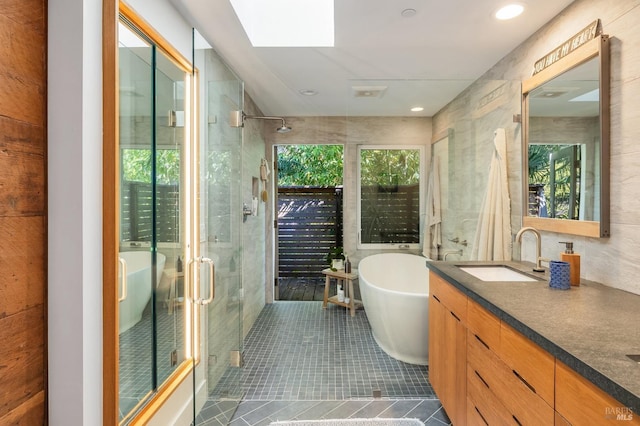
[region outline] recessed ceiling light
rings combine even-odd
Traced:
[[[500,20],[508,20],[516,17],[520,15],[524,10],[524,6],[521,4],[517,4],[513,3],[515,4],[510,4],[505,6],[501,8],[495,13],[495,17]]]
[[[411,108],[411,111],[414,112],[420,112],[424,110],[424,108],[422,107],[415,107]]]
[[[318,94],[318,92],[314,90],[308,89],[302,89],[304,90],[300,90],[299,93],[305,96],[313,96]]]
[[[417,13],[416,9],[408,8],[406,9],[405,9],[401,12],[401,16],[405,18],[409,18],[415,16]]]

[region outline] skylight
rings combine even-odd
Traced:
[[[334,47],[334,0],[263,0],[259,1],[251,0],[230,0],[233,7],[253,47]]]
[[[576,97],[570,100],[570,102],[599,102],[599,89],[596,89]]]

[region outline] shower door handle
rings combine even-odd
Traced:
[[[198,260],[191,258],[186,262],[185,269],[186,274],[185,281],[185,295],[189,301],[195,301],[195,286],[193,283],[193,279],[195,275],[193,268],[193,264]]]
[[[199,298],[194,302],[200,305],[207,305],[211,303],[215,297],[215,266],[213,260],[205,257],[201,257],[197,259],[198,264],[207,263],[209,267],[209,297],[206,299]]]
[[[119,262],[121,266],[122,275],[121,282],[121,295],[118,299],[118,302],[124,301],[127,297],[127,268],[125,259],[119,257]]]

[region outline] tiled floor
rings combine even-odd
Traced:
[[[153,386],[153,372],[152,367],[153,343],[152,338],[154,330],[152,321],[151,302],[146,308],[140,321],[119,336],[120,343],[119,354],[120,414],[122,418],[125,413],[129,413],[136,404],[149,393]],[[158,302],[156,313],[158,320],[156,330],[157,357],[156,361],[157,375],[157,383],[162,383],[173,371],[175,367],[171,365],[171,352],[176,348],[181,357],[185,348],[177,348],[176,343],[184,340],[182,334],[184,318],[179,308],[173,315],[169,313],[164,303]]]
[[[197,424],[252,426],[266,425],[273,421],[297,419],[395,417],[419,418],[429,425],[448,425],[448,421],[428,382],[428,368],[404,363],[387,356],[374,342],[364,310],[358,310],[355,317],[350,317],[344,308],[332,305],[323,311],[321,302],[277,302],[264,308],[245,340],[245,364],[239,379],[244,397],[234,414],[234,404],[220,399],[220,391],[214,390],[211,400],[200,414]],[[237,378],[237,370],[222,379],[218,389],[228,389]],[[374,398],[374,392],[379,392],[382,397]]]

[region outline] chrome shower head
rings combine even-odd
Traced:
[[[277,133],[286,133],[292,130],[292,128],[287,126],[283,117],[263,116],[251,116],[247,115],[242,111],[231,111],[229,123],[230,123],[231,127],[244,127],[244,121],[247,119],[277,120],[281,120],[282,124],[280,127],[276,128]]]
[[[292,128],[288,126],[287,127],[284,119],[282,119],[282,126],[281,126],[275,129],[279,133],[287,133],[291,131],[292,129]]]

